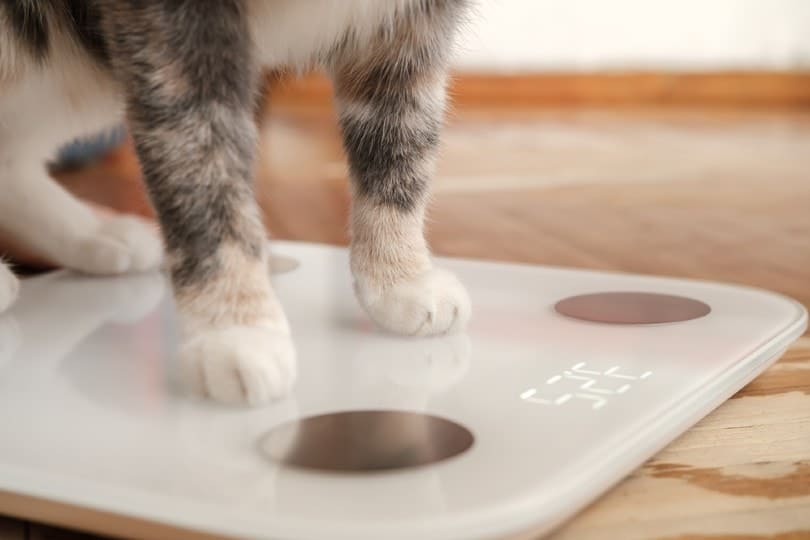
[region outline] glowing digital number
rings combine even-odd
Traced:
[[[599,409],[607,403],[607,400],[600,396],[586,393],[565,393],[553,398],[541,398],[536,396],[537,392],[535,387],[521,393],[521,399],[527,402],[536,404],[558,406],[570,401],[575,398],[585,400],[591,402],[592,409]]]
[[[637,375],[632,375],[628,373],[620,373],[620,366],[613,366],[603,371],[597,371],[590,369],[585,369],[586,363],[581,362],[546,380],[546,386],[554,386],[563,381],[571,381],[578,386],[570,391],[547,397],[536,388],[531,388],[519,394],[522,400],[532,403],[544,405],[559,406],[576,399],[591,402],[591,409],[600,409],[608,403],[607,396],[623,394],[630,390],[632,386],[626,381],[638,381],[646,379],[653,374],[650,370]]]

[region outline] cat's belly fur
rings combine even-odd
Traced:
[[[292,66],[306,66],[317,59],[319,53],[327,50],[348,32],[360,39],[374,31],[396,14],[418,0],[249,0],[253,36],[260,62],[267,67]]]

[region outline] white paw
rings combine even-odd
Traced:
[[[296,376],[296,362],[294,345],[289,335],[263,327],[236,326],[225,329],[199,333],[184,343],[180,352],[182,377],[192,391],[223,403],[235,405],[257,405],[286,396],[291,389]]]
[[[19,293],[20,284],[16,277],[7,266],[0,261],[0,313],[1,313],[10,307],[16,299]]]
[[[454,332],[464,328],[470,318],[470,301],[466,289],[452,273],[439,269],[432,269],[410,280],[398,283],[391,287],[381,290],[359,279],[355,285],[359,300],[374,321],[387,330],[401,334],[421,336],[437,335]]]
[[[163,245],[157,229],[144,220],[133,216],[116,216],[102,222],[99,228],[90,236],[81,239],[76,246],[75,251],[68,264],[71,268],[92,274],[109,275],[150,270],[160,267],[163,257]]]

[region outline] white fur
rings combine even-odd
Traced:
[[[0,313],[6,310],[17,298],[19,291],[19,283],[17,279],[5,263],[0,260]]]
[[[343,36],[347,29],[353,31],[358,40],[370,36],[372,31],[385,21],[390,20],[415,0],[251,0],[250,4],[253,35],[261,62],[268,67],[307,67],[316,54],[327,49]]]
[[[59,147],[74,138],[92,134],[115,125],[123,119],[123,102],[118,88],[109,75],[97,68],[87,56],[70,40],[56,32],[52,37],[54,42],[47,64],[43,66],[23,62],[18,47],[13,46],[11,52],[0,53],[0,143],[0,161],[9,160],[43,165],[45,160],[53,157]],[[0,50],[7,49],[7,38],[0,38]]]
[[[131,271],[142,271],[158,267],[162,259],[162,245],[157,229],[135,217],[122,216],[102,219],[46,175],[44,170],[12,166],[0,171],[0,187],[4,192],[0,202],[0,227],[13,233],[15,237],[56,264],[92,274],[116,274]]]
[[[180,351],[181,373],[186,384],[192,391],[220,402],[235,405],[249,404],[256,405],[285,396],[291,388],[296,378],[296,365],[294,345],[289,335],[266,327],[250,326],[235,326],[228,328],[198,333],[184,343]]]
[[[469,296],[465,288],[453,274],[441,269],[431,269],[411,279],[404,280],[386,288],[379,288],[368,280],[358,279],[355,284],[358,298],[371,317],[383,328],[401,334],[419,336],[431,336],[455,332],[467,324],[471,312]]]
[[[75,255],[84,259],[85,263],[78,260],[72,266],[87,273],[106,274],[118,274],[128,272],[139,272],[159,268],[163,258],[163,247],[157,228],[136,217],[123,215],[101,221],[98,228],[90,235],[76,245]]]
[[[61,145],[77,137],[92,134],[113,126],[121,120],[123,107],[116,86],[110,78],[94,66],[68,39],[56,34],[52,55],[45,67],[23,64],[13,51],[0,54],[0,226],[40,254],[59,265],[95,274],[110,274],[150,269],[159,265],[163,256],[158,232],[135,218],[113,218],[105,222],[47,175],[45,164]],[[8,44],[0,37],[0,45],[5,51]]]

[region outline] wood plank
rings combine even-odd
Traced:
[[[451,83],[451,90],[456,108],[479,107],[520,108],[544,106],[615,106],[619,105],[648,106],[699,106],[807,108],[810,104],[810,72],[762,72],[730,71],[698,73],[658,72],[613,72],[577,74],[565,73],[488,74],[463,72],[454,74]],[[331,86],[324,76],[316,74],[293,79],[274,74],[268,78],[273,89],[273,103],[300,108],[327,107],[331,101]]]

